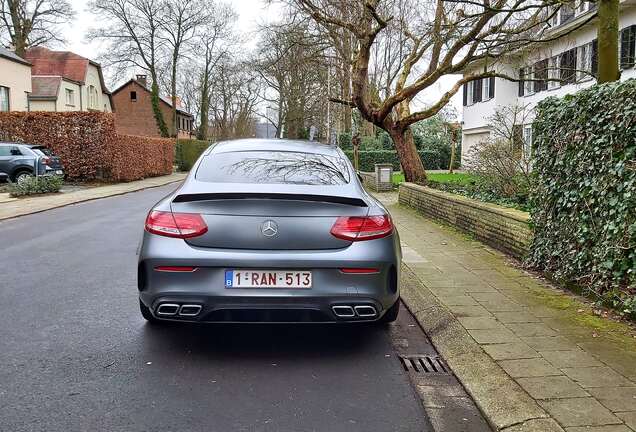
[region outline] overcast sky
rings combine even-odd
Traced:
[[[95,16],[88,11],[86,0],[69,0],[76,12],[75,20],[64,28],[64,36],[67,41],[66,49],[88,58],[95,59],[102,53],[102,47],[96,43],[88,43],[85,38],[88,29],[96,25]],[[239,32],[246,36],[245,40],[254,48],[258,40],[256,29],[260,23],[276,19],[276,6],[267,6],[265,0],[230,0],[229,2],[234,8],[238,15],[237,27]],[[449,77],[443,77],[439,82],[419,95],[414,103],[415,108],[437,100],[440,93],[451,86],[457,78]],[[457,94],[451,102],[461,118],[461,95]],[[104,74],[108,77],[108,70]]]

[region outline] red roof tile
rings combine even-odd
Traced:
[[[89,63],[89,59],[83,57],[68,51],[53,51],[43,47],[38,47],[27,50],[24,58],[32,64],[32,76],[43,75],[61,76],[67,79],[83,83],[85,79],[87,70]]]

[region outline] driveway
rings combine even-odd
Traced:
[[[405,337],[382,327],[214,325],[210,326],[152,326],[145,324],[138,312],[136,285],[136,250],[147,209],[176,186],[168,186],[80,204],[0,222],[0,261],[3,265],[0,288],[2,302],[0,350],[0,429],[10,431],[152,431],[156,430],[263,431],[430,431],[430,424],[408,375],[401,366],[394,349],[396,337],[403,346]],[[423,334],[424,350],[434,351]],[[406,312],[400,320],[411,319]]]

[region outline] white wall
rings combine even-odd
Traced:
[[[56,101],[40,101],[32,100],[30,103],[30,110],[33,111],[48,111],[55,112],[56,110]]]
[[[105,90],[102,87],[99,77],[98,68],[92,64],[89,63],[85,80],[85,84],[82,89],[83,95],[83,100],[85,101],[84,108],[85,111],[89,109],[93,110],[111,112],[112,110],[108,96],[102,92]],[[97,91],[97,102],[96,106],[89,106],[89,86],[93,85]]]
[[[28,111],[29,105],[27,95],[32,91],[31,82],[31,67],[23,64],[0,57],[0,86],[9,87],[9,109],[12,111]]]
[[[55,110],[59,112],[72,111],[77,111],[86,110],[85,105],[85,99],[80,100],[81,94],[80,95],[81,87],[79,84],[62,79],[58,92]],[[74,93],[74,99],[73,104],[69,105],[66,104],[66,89],[71,89]]]
[[[471,135],[480,134],[489,127],[489,119],[497,108],[506,105],[519,105],[528,107],[527,123],[533,122],[534,114],[534,109],[539,102],[547,97],[561,97],[593,85],[595,81],[590,79],[574,84],[570,84],[533,94],[520,97],[518,95],[518,83],[496,78],[494,100],[478,103],[463,107],[462,155],[468,153],[473,145],[480,140]],[[495,66],[498,71],[511,76],[517,76],[519,68],[537,61],[555,56],[572,48],[580,46],[590,42],[596,38],[596,27],[593,23],[555,41],[544,48],[538,49],[529,56],[524,57],[524,64],[511,58],[506,64]],[[625,6],[621,11],[619,23],[619,29],[636,24],[636,7]],[[636,78],[636,66],[622,72],[621,80],[632,78]],[[467,69],[464,74],[470,74],[473,70]]]

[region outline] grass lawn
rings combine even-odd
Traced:
[[[455,173],[451,174],[447,173],[427,173],[428,179],[434,181],[442,183],[454,183],[462,185],[467,184],[474,180],[474,176],[470,174],[466,173]],[[404,174],[400,172],[397,172],[393,174],[392,182],[395,184],[399,184],[404,182]]]

